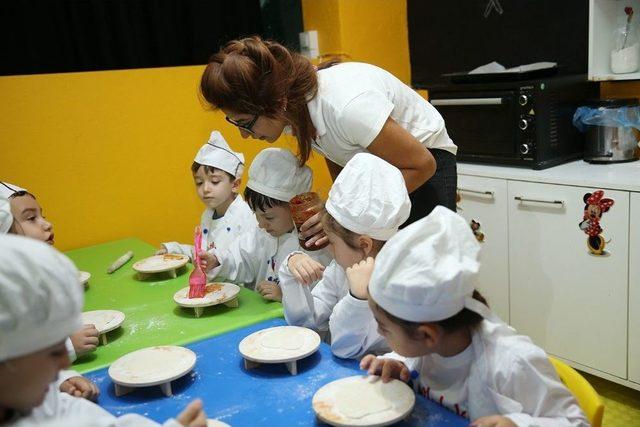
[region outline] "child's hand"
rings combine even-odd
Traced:
[[[325,233],[322,226],[321,219],[322,213],[317,213],[305,221],[300,227],[300,237],[306,240],[304,245],[308,248],[315,246],[321,246],[328,243],[328,238]]]
[[[256,287],[256,291],[258,291],[264,298],[268,300],[277,301],[282,302],[282,292],[280,287],[277,283],[269,281],[261,281]]]
[[[187,427],[207,427],[207,417],[204,411],[202,402],[200,399],[196,399],[189,404],[176,418],[176,419],[182,426]]]
[[[200,259],[200,267],[204,270],[202,271],[208,272],[220,265],[219,261],[215,255],[211,253],[204,251],[200,251],[198,255],[199,255]]]
[[[384,383],[388,382],[393,378],[401,380],[405,382],[409,381],[410,377],[410,373],[407,367],[401,362],[393,359],[385,358],[379,358],[373,355],[367,355],[360,361],[360,369],[367,370],[369,375],[379,375]]]
[[[82,329],[72,334],[70,338],[77,356],[79,357],[87,353],[95,351],[99,342],[99,335],[98,331],[92,323],[87,325],[83,325]]]
[[[346,269],[346,273],[350,286],[350,291],[353,296],[360,299],[368,299],[368,290],[367,290],[374,266],[374,259],[371,257],[370,257]]]
[[[59,390],[72,396],[84,398],[90,400],[95,401],[99,395],[99,391],[96,385],[87,378],[80,376],[75,376],[66,380],[60,385]]]
[[[155,255],[163,255],[168,253],[167,249],[164,245],[160,245],[162,246],[155,252]]]
[[[474,421],[470,425],[470,427],[518,427],[515,423],[508,418],[503,416],[497,415],[489,416],[480,418]]]
[[[295,254],[288,259],[288,267],[295,278],[300,284],[308,285],[321,278],[325,267],[306,254]]]

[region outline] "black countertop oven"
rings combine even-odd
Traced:
[[[454,143],[459,147],[458,160],[469,162],[524,166],[536,169],[543,169],[583,157],[584,136],[572,125],[572,117],[576,109],[584,100],[597,97],[597,85],[587,81],[585,75],[574,75],[530,80],[494,83],[469,83],[440,85],[429,88],[429,100],[444,117],[447,130]]]

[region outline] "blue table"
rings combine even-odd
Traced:
[[[172,383],[173,396],[165,397],[158,387],[140,389],[121,397],[115,397],[114,388],[105,368],[85,375],[97,384],[101,393],[98,404],[115,415],[127,413],[138,413],[160,422],[176,415],[194,398],[202,398],[208,418],[215,418],[234,426],[292,426],[325,425],[316,420],[311,403],[314,393],[322,386],[337,379],[362,373],[356,361],[340,359],[332,356],[329,346],[322,342],[319,351],[298,363],[298,376],[290,375],[284,364],[264,365],[247,372],[243,366],[243,360],[238,351],[238,344],[246,336],[261,329],[286,324],[282,319],[273,319],[188,345],[197,355],[196,367],[190,374]],[[468,420],[458,416],[437,404],[418,395],[415,408],[410,417],[397,425],[406,426],[468,426]]]

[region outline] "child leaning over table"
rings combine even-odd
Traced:
[[[389,351],[388,343],[378,332],[375,320],[367,302],[366,288],[361,289],[351,286],[344,271],[368,257],[374,257],[409,217],[411,204],[404,179],[399,169],[379,157],[366,153],[357,153],[346,165],[336,179],[330,191],[321,222],[330,243],[328,248],[335,259],[325,270],[316,262],[303,253],[294,252],[280,268],[280,274],[285,318],[289,324],[308,327],[324,333],[329,329],[331,348],[334,355],[344,358],[358,358],[368,353],[383,353]],[[319,278],[319,282],[312,290],[308,284]]]
[[[394,377],[406,381],[413,377],[422,395],[473,421],[471,427],[555,426],[589,426],[588,422],[573,396],[560,381],[546,353],[525,336],[519,335],[490,311],[484,299],[473,287],[479,267],[479,245],[467,223],[462,217],[439,205],[426,217],[405,228],[392,237],[374,260],[370,258],[347,272],[350,282],[368,283],[369,301],[380,331],[395,352],[378,357],[371,355],[362,358],[361,367],[381,376],[384,382]]]

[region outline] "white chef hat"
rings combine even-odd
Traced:
[[[194,161],[202,165],[205,165],[220,169],[232,175],[236,178],[241,178],[244,167],[244,154],[233,151],[219,131],[213,131],[210,135],[208,142],[202,146],[195,157]]]
[[[8,233],[9,229],[10,229],[13,222],[13,217],[11,212],[10,203],[8,199],[4,195],[0,194],[0,234],[4,234]]]
[[[63,341],[82,326],[80,315],[83,304],[83,295],[78,276],[78,271],[70,260],[52,247],[34,239],[11,235],[0,235],[0,361],[32,353]]]
[[[249,176],[247,186],[253,190],[268,197],[282,201],[288,202],[296,195],[310,191],[312,184],[312,172],[310,168],[305,165],[301,167],[298,166],[298,159],[288,150],[280,148],[268,148],[261,151],[255,158],[250,166],[248,174]]]
[[[435,322],[452,317],[465,307],[487,318],[495,318],[487,306],[472,298],[475,287],[475,280],[480,264],[478,259],[480,247],[466,221],[459,215],[441,206],[437,206],[431,214],[401,230],[385,244],[377,256],[374,269],[369,286],[369,294],[376,304],[395,317],[412,322]]]
[[[358,153],[349,161],[340,173],[331,187],[325,208],[330,215],[341,225],[351,231],[360,234],[364,234],[378,240],[386,241],[397,232],[399,227],[406,221],[410,214],[411,204],[403,177],[399,169],[377,156],[367,153]]]
[[[0,195],[3,196],[8,199],[14,194],[18,192],[24,191],[28,192],[28,190],[7,182],[0,181]]]

